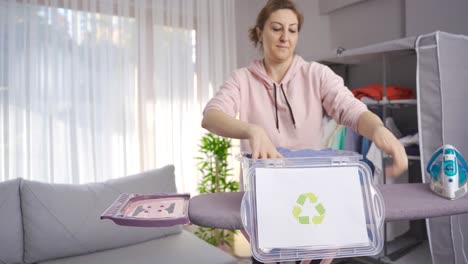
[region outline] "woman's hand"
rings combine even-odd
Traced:
[[[358,130],[360,134],[374,142],[379,149],[384,152],[392,156],[393,160],[393,165],[388,171],[388,175],[393,176],[398,176],[402,174],[408,167],[408,161],[407,156],[405,150],[403,146],[395,136],[386,128],[384,126],[380,118],[376,115],[369,111],[367,111],[362,113],[360,117],[358,126]]]
[[[242,139],[248,139],[251,147],[253,159],[262,158],[282,158],[283,156],[278,152],[265,131],[262,127],[242,121],[236,119],[219,110],[214,109],[206,111],[202,123],[202,127],[210,131],[211,132],[224,137]]]
[[[250,124],[248,131],[248,138],[252,152],[252,159],[263,158],[281,158],[283,157],[277,150],[273,144],[265,131],[262,127],[255,125]]]
[[[393,166],[389,169],[388,174],[390,176],[398,176],[408,169],[408,159],[403,145],[399,141],[388,129],[383,126],[378,126],[375,130],[372,137],[374,142],[379,149],[388,154],[392,156],[393,160]]]

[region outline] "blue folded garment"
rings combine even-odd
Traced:
[[[284,158],[290,158],[311,157],[322,157],[343,156],[351,156],[358,155],[360,154],[354,152],[348,151],[340,151],[330,148],[318,150],[309,149],[297,150],[291,150],[284,148],[279,147],[278,149],[277,147],[278,152],[283,155]],[[253,156],[250,154],[244,154],[245,157],[250,158]]]
[[[351,156],[358,155],[360,154],[354,152],[348,151],[341,151],[330,148],[318,150],[309,149],[297,150],[291,150],[283,148],[277,148],[278,152],[282,154],[285,158],[311,157],[321,157],[342,156]]]

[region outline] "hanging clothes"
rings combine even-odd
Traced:
[[[322,132],[323,130],[322,137],[322,148],[324,148],[328,147],[328,141],[329,143],[331,137],[333,136],[338,125],[335,120],[325,115],[322,120]]]
[[[350,128],[347,128],[346,131],[345,141],[343,150],[351,151],[359,153],[361,152],[362,136],[360,135],[354,130]]]
[[[402,137],[402,133],[401,132],[396,125],[394,120],[393,117],[386,117],[384,122],[386,127],[393,133],[396,138],[400,138]]]
[[[346,133],[346,127],[342,125],[338,125],[329,139],[328,144],[327,142],[327,147],[330,148],[337,150],[342,150],[344,149],[344,145]]]
[[[361,153],[363,157],[363,162],[364,162],[369,165],[370,168],[372,172],[373,175],[374,173],[374,166],[372,162],[367,159],[367,155],[372,142],[368,139],[364,137],[362,139]]]

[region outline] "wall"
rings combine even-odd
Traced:
[[[255,22],[257,15],[266,2],[261,0],[235,0],[236,16],[236,26],[237,48],[237,61],[238,67],[243,67],[248,65],[254,59],[260,57],[260,53],[255,49],[249,40],[248,36],[248,32],[249,28],[253,26]]]
[[[319,2],[319,6],[320,14],[328,14],[332,12],[357,3],[365,1],[369,1],[367,0],[318,0]]]
[[[401,38],[404,34],[404,0],[371,0],[341,9],[329,14],[330,26],[330,46],[335,49],[340,46],[349,49],[355,48],[371,44]]]
[[[466,14],[468,11],[468,0],[406,0],[406,12],[405,16],[406,22],[406,35],[411,36],[428,33],[438,30],[449,32],[451,33],[468,35],[468,17]]]

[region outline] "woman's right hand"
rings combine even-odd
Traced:
[[[256,125],[250,124],[248,131],[248,138],[252,152],[252,159],[263,158],[284,158],[277,150],[273,144],[265,131],[262,127]]]

